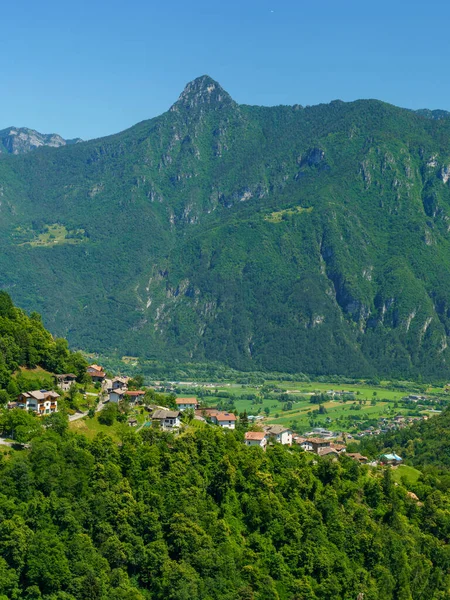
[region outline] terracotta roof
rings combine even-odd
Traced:
[[[131,391],[129,390],[125,392],[125,395],[132,396],[138,396],[145,395],[145,391]],[[115,389],[114,391],[116,391]]]
[[[217,412],[218,413],[214,416],[217,420],[218,421],[236,421],[236,417],[235,415],[231,413]]]
[[[101,366],[95,364],[88,366],[88,369],[92,369],[100,372],[104,370],[103,369]]]
[[[245,439],[247,440],[251,440],[260,441],[264,439],[266,434],[263,432],[257,432],[249,431],[245,433]]]
[[[197,398],[177,398],[176,400],[176,404],[198,404]]]

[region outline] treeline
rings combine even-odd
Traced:
[[[448,538],[450,531],[450,496],[442,494],[437,504],[434,491],[422,498],[422,507],[408,496],[405,488],[393,484],[389,471],[374,473],[345,457],[335,463],[322,458],[312,463],[304,452],[277,446],[263,451],[243,446],[241,433],[208,428],[188,432],[177,437],[148,428],[142,433],[123,430],[121,445],[101,433],[93,441],[69,431],[55,414],[47,430],[36,434],[29,449],[0,460],[0,599],[5,600],[159,600],[346,600],[364,594],[364,600],[446,600],[450,588]]]

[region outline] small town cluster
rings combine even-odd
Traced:
[[[273,424],[266,424],[262,422],[263,417],[249,415],[248,421],[255,424],[253,430],[245,432],[244,441],[246,446],[257,446],[264,450],[270,445],[277,444],[300,447],[306,452],[310,452],[322,457],[336,458],[343,453],[357,462],[364,464],[369,462],[368,458],[358,453],[347,453],[345,439],[340,435],[322,428],[316,428],[303,436],[299,436],[291,428]],[[194,420],[212,423],[222,428],[232,430],[236,428],[237,418],[235,414],[207,407],[201,407],[196,397],[180,397],[175,400],[176,410],[171,410],[166,407],[153,405],[146,408],[151,412],[149,423],[157,423],[163,431],[177,431],[182,425],[181,415],[184,411],[190,410]],[[92,364],[87,369],[87,373],[93,384],[99,384],[102,404],[113,403],[119,404],[125,400],[132,405],[139,405],[146,393],[144,390],[128,390],[129,377],[123,376],[108,378],[104,369],[100,365]],[[58,393],[52,390],[35,390],[19,394],[17,401],[8,403],[8,409],[17,408],[34,412],[38,415],[43,416],[58,412]],[[55,374],[56,385],[63,392],[68,392],[76,380],[76,374]],[[378,461],[384,464],[397,465],[402,462],[402,458],[395,454],[383,454]],[[395,427],[405,427],[411,419],[400,416],[395,418]],[[361,433],[365,435],[375,435],[383,432],[372,428]],[[137,419],[130,418],[127,423],[133,427],[138,425]]]

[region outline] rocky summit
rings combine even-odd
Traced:
[[[21,307],[41,312],[48,327],[80,347],[113,354],[185,361],[217,361],[237,368],[373,376],[450,376],[450,143],[450,121],[445,111],[409,111],[376,100],[338,101],[311,107],[293,106],[262,107],[237,104],[217,82],[206,76],[189,83],[169,112],[110,137],[15,155],[4,155],[0,161],[0,281]]]
[[[7,153],[16,155],[25,153],[43,146],[55,147],[56,148],[69,144],[78,143],[82,141],[79,137],[71,140],[66,140],[57,134],[42,134],[32,129],[24,128],[10,127],[0,131],[0,154]]]

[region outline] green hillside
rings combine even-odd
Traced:
[[[375,375],[445,378],[450,375],[450,353],[447,336],[450,329],[450,121],[444,113],[416,113],[372,100],[303,107],[259,107],[239,105],[211,78],[202,77],[189,84],[169,112],[114,136],[59,148],[44,148],[19,156],[4,156],[0,161],[1,220],[0,225],[0,274],[3,284],[22,307],[41,312],[48,327],[80,348],[104,353],[189,362],[214,360],[242,370],[275,370],[316,374]]]
[[[447,600],[450,583],[448,542],[450,505],[448,494],[425,487],[419,503],[409,497],[405,486],[394,484],[390,470],[378,473],[343,456],[336,464],[320,456],[313,462],[301,451],[278,446],[264,451],[244,446],[242,434],[208,426],[176,437],[147,428],[144,433],[123,430],[120,445],[103,433],[92,440],[67,430],[60,415],[51,415],[47,431],[37,432],[28,450],[0,457],[0,597],[5,599],[94,600],[344,600],[360,598],[367,600]]]
[[[450,409],[448,408],[441,413],[426,421],[422,421],[410,427],[371,439],[366,439],[361,442],[362,449],[375,456],[386,448],[391,448],[411,464],[419,468],[428,467],[437,467],[442,470],[450,471]],[[447,483],[450,487],[450,478]]]

